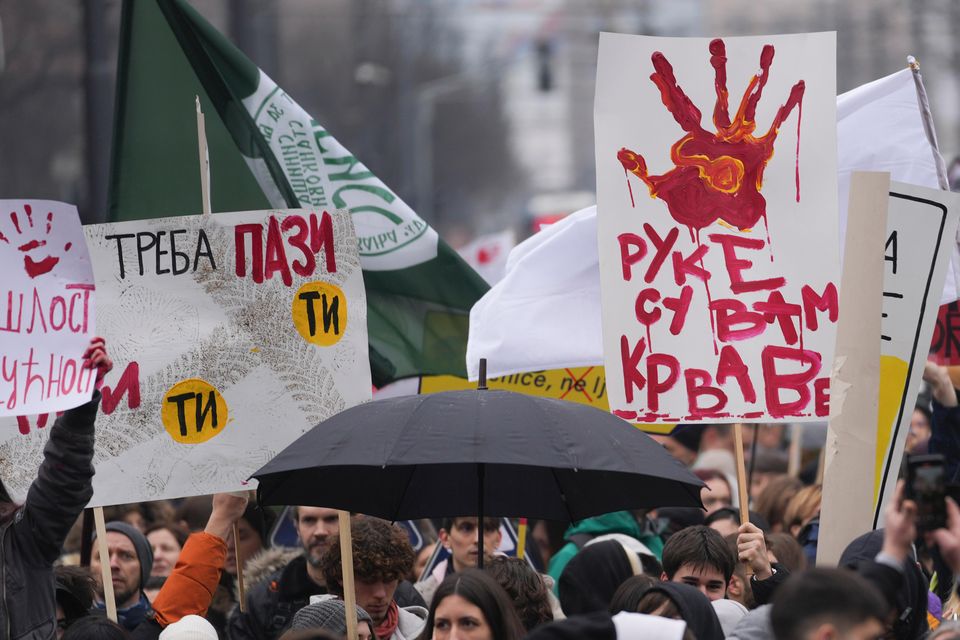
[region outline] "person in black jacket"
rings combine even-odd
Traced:
[[[112,365],[103,338],[93,338],[83,356],[85,369],[96,369],[95,391],[90,402],[65,412],[55,421],[44,449],[44,459],[23,505],[15,504],[0,484],[0,572],[4,577],[0,602],[0,636],[4,640],[51,640],[56,637],[57,625],[54,567],[67,534],[92,496],[94,425],[100,399],[99,387]]]

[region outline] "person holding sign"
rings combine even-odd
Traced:
[[[103,338],[94,337],[83,355],[83,368],[96,370],[95,390],[89,402],[65,412],[55,421],[44,449],[44,459],[22,505],[14,503],[5,488],[0,485],[0,565],[6,585],[15,584],[23,586],[18,591],[4,588],[0,611],[0,633],[3,640],[16,640],[22,638],[50,639],[55,637],[57,623],[53,568],[68,532],[92,496],[94,426],[101,397],[99,391],[105,375],[113,366]]]

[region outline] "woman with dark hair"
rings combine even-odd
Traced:
[[[620,585],[615,592],[610,602],[609,612],[613,615],[622,611],[633,612],[638,612],[637,606],[643,596],[653,587],[659,584],[661,581],[647,574],[641,574],[629,578]]]
[[[520,640],[525,634],[523,626],[507,594],[490,575],[479,569],[468,569],[446,577],[435,592],[424,629],[417,640],[445,640],[452,637],[474,640]]]
[[[698,640],[723,640],[724,636],[720,622],[710,600],[699,590],[687,584],[672,582],[661,582],[648,590],[641,598],[637,604],[636,612],[683,620],[687,623],[687,627]]]
[[[99,390],[105,375],[112,367],[103,338],[93,338],[83,355],[83,368],[78,377],[78,385],[93,389],[91,401],[67,411],[57,418],[50,431],[43,453],[44,459],[22,505],[14,503],[0,482],[0,565],[7,586],[16,585],[17,589],[5,588],[0,605],[0,640],[17,640],[21,638],[53,638],[57,627],[56,602],[53,564],[59,557],[65,538],[92,495],[94,425],[101,396]]]
[[[527,632],[542,624],[553,621],[553,615],[547,589],[542,577],[523,559],[496,555],[484,568],[506,592]]]
[[[178,526],[171,524],[158,524],[149,528],[146,532],[146,537],[152,548],[154,560],[151,571],[151,576],[157,576],[164,577],[169,576],[176,564],[183,546],[186,542],[188,534]]]

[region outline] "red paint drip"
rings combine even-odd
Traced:
[[[68,251],[70,250],[72,246],[72,242],[67,242],[64,247],[64,251]]]
[[[796,201],[800,203],[800,180],[799,161],[800,141],[800,137],[802,114],[802,96],[798,104],[797,134],[795,175],[796,183]]]
[[[713,344],[715,355],[719,355],[719,351],[717,341],[717,333],[712,308],[712,298],[709,283],[709,277],[703,279],[708,303],[708,314],[710,322]],[[696,230],[696,239],[695,241],[699,250],[701,245],[700,238],[700,231]],[[699,262],[701,269],[705,270],[703,262],[703,256],[701,255]]]
[[[650,324],[645,324],[648,349],[652,352],[653,348],[651,338],[651,328]]]
[[[20,226],[19,219],[15,211],[10,213],[10,218],[18,234],[22,233]]]
[[[766,211],[765,210],[762,217],[766,235],[766,240],[769,252],[770,258],[770,263],[774,262],[774,257],[772,247],[772,243],[770,234],[769,229],[769,225]]]
[[[51,230],[52,226],[52,220],[53,216],[52,211],[47,213],[46,221],[47,219],[46,229],[46,233],[49,234]]]
[[[625,178],[630,196],[631,202],[631,207],[635,209],[635,202],[631,184],[630,183],[629,176],[627,172],[626,167],[624,170],[625,174]]]
[[[0,241],[4,242],[8,244],[9,244],[9,240],[6,237],[1,231],[0,233]]]
[[[32,212],[32,207],[28,204],[24,204],[24,211],[26,212],[29,226],[32,228],[33,227]]]

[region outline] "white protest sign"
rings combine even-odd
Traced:
[[[885,254],[879,400],[876,461],[874,473],[874,527],[882,526],[882,511],[894,490],[928,351],[936,321],[940,299],[954,247],[960,213],[960,194],[894,182],[890,193]]]
[[[247,488],[248,476],[311,427],[341,410],[370,398],[365,298],[355,233],[348,213],[313,210],[247,212],[134,221],[86,227],[86,235],[96,274],[98,294],[98,324],[116,366],[105,381],[97,428],[93,506],[194,495]],[[46,416],[28,418],[29,433],[23,435],[11,426],[2,430],[3,482],[14,496],[21,499],[35,475],[51,420]]]
[[[662,38],[601,34],[595,112],[603,339],[611,410],[634,422],[816,420],[827,415],[829,376],[836,330],[838,276],[835,57],[834,33],[722,39]]]
[[[72,204],[44,200],[0,200],[0,266],[3,284],[0,288],[0,416],[63,410],[86,403],[93,393],[95,373],[82,367],[82,356],[94,331],[94,285],[93,272],[77,210]]]

